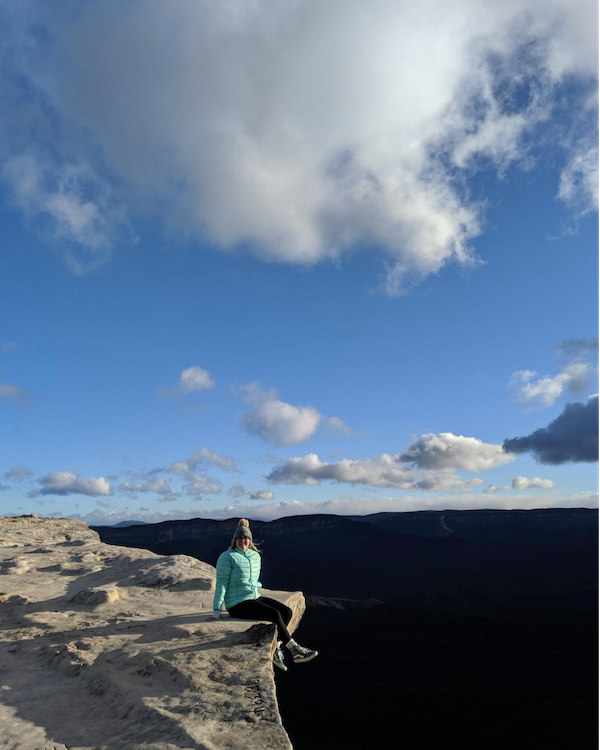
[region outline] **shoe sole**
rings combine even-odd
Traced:
[[[299,663],[308,662],[315,658],[317,655],[318,657],[318,652],[316,652],[311,655],[306,657],[304,657],[297,659],[295,658],[293,659],[294,663]]]
[[[287,671],[288,669],[288,667],[284,665],[280,664],[274,660],[273,661],[273,665],[277,667],[281,670],[283,671]]]

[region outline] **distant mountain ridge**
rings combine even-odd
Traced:
[[[267,588],[302,590],[308,596],[360,599],[376,598],[389,603],[403,602],[406,606],[463,610],[527,605],[544,600],[544,606],[573,606],[589,608],[597,605],[597,583],[598,511],[590,509],[532,510],[429,511],[344,517],[324,514],[281,518],[271,522],[251,521],[252,531],[264,554],[262,581]],[[214,565],[219,554],[228,547],[238,520],[191,519],[123,528],[95,527],[103,542],[148,549],[161,554],[188,554]]]

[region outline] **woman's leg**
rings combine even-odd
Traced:
[[[257,620],[263,620],[274,623],[277,628],[277,639],[287,644],[291,638],[286,626],[289,622],[289,618],[285,622],[279,607],[271,606],[273,601],[263,596],[258,599],[254,600],[247,600],[235,605],[228,610],[230,615],[235,618]],[[271,603],[266,603],[261,599],[266,599]],[[289,611],[291,619],[291,610],[286,607]]]
[[[286,605],[276,600],[264,596],[260,596],[256,601],[259,601],[273,607],[279,611],[286,626],[286,629],[293,616],[293,611]]]

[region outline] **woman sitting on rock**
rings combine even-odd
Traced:
[[[261,557],[253,542],[252,534],[247,519],[241,519],[234,533],[230,548],[220,555],[217,562],[217,575],[213,605],[214,613],[210,620],[220,619],[223,601],[231,617],[235,618],[266,621],[275,623],[277,631],[277,643],[274,654],[274,664],[282,670],[287,670],[284,660],[283,643],[290,652],[295,663],[311,661],[319,652],[298,645],[288,632],[287,627],[292,616],[292,610],[282,603],[270,598],[258,595],[262,585],[258,580],[261,568]]]

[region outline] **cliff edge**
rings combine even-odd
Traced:
[[[288,750],[291,746],[278,711],[271,658],[274,645],[274,625],[224,618],[216,622],[206,622],[212,611],[215,568],[186,555],[160,556],[148,551],[104,544],[85,523],[68,519],[43,519],[26,516],[0,519],[0,748],[14,750],[231,750],[241,749]],[[295,612],[289,629],[295,630],[306,606],[301,592],[264,592],[286,603]]]

